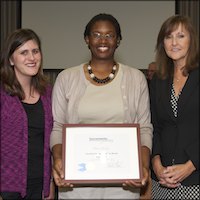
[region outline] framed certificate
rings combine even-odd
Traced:
[[[127,180],[135,180],[140,181],[142,177],[141,156],[141,149],[139,124],[65,124],[63,127],[63,139],[62,152],[65,181],[71,183],[83,184],[116,183],[121,183]]]

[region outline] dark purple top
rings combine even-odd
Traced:
[[[28,121],[26,113],[18,97],[14,96],[15,97],[11,96],[1,89],[0,91],[1,99],[0,105],[1,117],[1,133],[0,135],[1,141],[0,174],[0,192],[20,192],[23,198],[26,194],[27,181],[28,153]],[[51,166],[51,154],[49,145],[51,130],[52,130],[53,122],[51,103],[51,96],[52,88],[48,86],[46,93],[41,97],[42,105],[43,103],[45,128],[44,135],[44,176],[43,181],[44,195],[45,197],[49,195],[50,186]]]

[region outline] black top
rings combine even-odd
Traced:
[[[153,135],[153,139],[152,158],[156,155],[160,155],[163,166],[169,166],[173,164],[182,164],[190,160],[192,161],[196,169],[191,175],[182,181],[182,185],[188,185],[199,184],[199,156],[200,158],[199,151],[199,68],[190,73],[188,78],[177,101],[177,116],[174,116],[174,111],[172,107],[171,97],[172,91],[172,78],[161,80],[154,76],[151,82],[150,87],[150,99],[151,107],[152,121],[154,128]],[[152,170],[152,178],[157,180],[157,178]]]
[[[22,103],[25,110],[27,114],[28,120],[28,180],[33,180],[33,182],[38,181],[42,181],[43,179],[43,166],[44,146],[44,112],[42,102],[40,98],[37,103],[33,104]]]

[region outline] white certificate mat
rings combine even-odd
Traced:
[[[126,180],[141,180],[142,176],[141,165],[141,150],[139,128],[138,124],[76,124],[65,124],[63,128],[63,162],[65,178],[65,181],[72,183],[120,183]]]

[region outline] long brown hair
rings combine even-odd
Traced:
[[[26,42],[30,40],[34,40],[37,44],[42,55],[40,38],[38,36],[33,30],[29,29],[18,29],[16,30],[10,34],[5,42],[1,56],[0,75],[1,73],[1,85],[7,93],[8,93],[13,96],[18,96],[22,101],[25,97],[25,95],[23,90],[15,74],[13,66],[11,65],[9,60],[12,55],[17,48],[18,48]],[[44,76],[42,66],[42,62],[38,72],[35,76],[32,77],[32,81],[31,84],[41,95],[45,92],[48,82],[46,76]]]
[[[162,24],[162,25],[157,38],[156,51],[156,58],[155,58],[157,65],[158,69],[157,73],[160,78],[164,79],[170,76],[173,76],[173,67],[174,67],[172,59],[168,57],[165,51],[164,46],[164,38],[170,34],[173,31],[181,24],[189,33],[190,37],[190,46],[188,52],[188,54],[184,68],[183,73],[185,76],[190,72],[196,68],[199,67],[199,51],[197,35],[193,26],[192,23],[188,17],[179,15],[175,15],[170,17]]]

